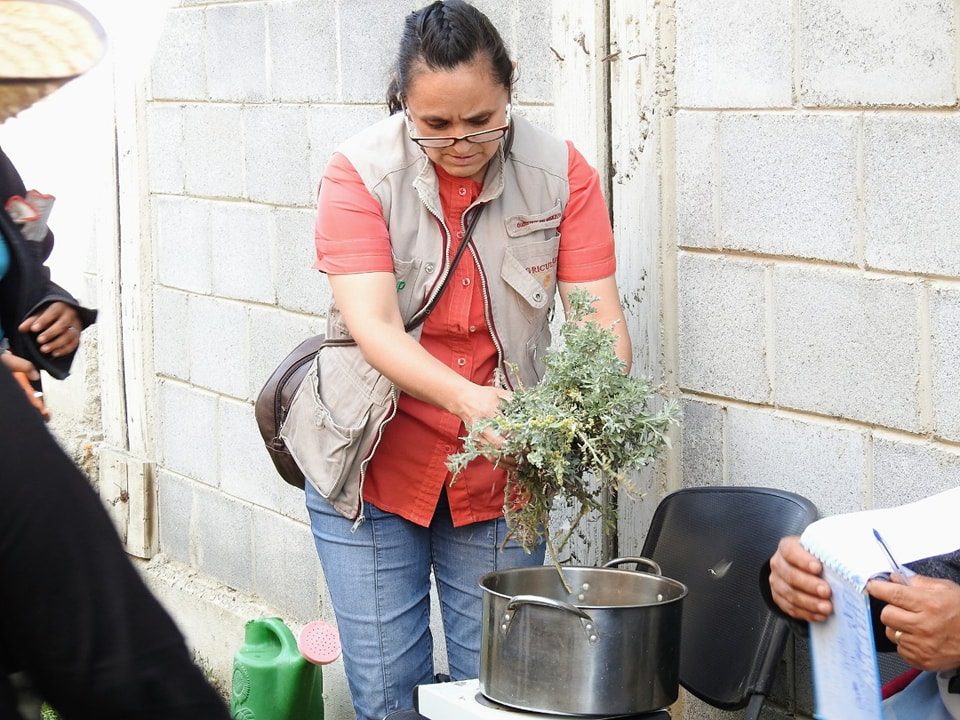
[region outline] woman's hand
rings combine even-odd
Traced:
[[[484,418],[492,418],[499,414],[500,405],[512,396],[511,392],[497,387],[476,385],[471,383],[469,389],[462,394],[457,414],[467,427],[478,420]],[[483,439],[494,449],[503,447],[504,439],[491,428],[486,428],[482,434]],[[496,457],[497,464],[510,468],[516,466],[516,460],[511,457]]]
[[[886,627],[886,636],[897,645],[898,653],[911,665],[922,670],[933,671],[954,669],[960,666],[960,585],[951,581],[914,575],[907,584],[877,580],[869,582],[866,589],[871,596],[889,604],[881,611],[880,620]]]
[[[782,539],[775,554],[771,557],[770,564],[771,570],[769,581],[774,602],[788,615],[796,619],[818,622],[826,619],[832,611],[832,605],[829,599],[831,594],[829,585],[821,576],[822,564],[802,546],[797,536],[790,536]]]
[[[79,315],[74,307],[61,301],[49,303],[40,313],[27,317],[18,327],[19,331],[24,333],[28,332],[39,333],[37,340],[40,345],[41,352],[56,357],[66,356],[76,350],[79,345],[81,326]]]

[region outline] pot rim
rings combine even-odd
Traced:
[[[561,566],[565,569],[580,569],[631,576],[643,576],[659,580],[679,588],[679,594],[671,599],[646,603],[635,603],[611,605],[607,604],[588,604],[565,600],[576,607],[582,609],[608,610],[662,607],[681,601],[688,595],[688,588],[684,583],[669,577],[646,572],[625,570],[618,568],[609,568],[585,566]],[[506,574],[520,574],[532,570],[536,571],[542,568],[555,569],[548,566],[513,568],[488,572],[481,576],[478,584],[482,591],[492,596],[508,600],[515,596],[490,589],[484,583],[489,578]]]

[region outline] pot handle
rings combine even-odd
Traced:
[[[649,572],[656,575],[662,575],[662,570],[659,564],[648,558],[638,556],[636,557],[624,557],[613,559],[602,566],[605,568],[613,568],[632,563],[638,565],[643,565],[647,567]]]
[[[516,613],[522,605],[533,605],[555,609],[570,613],[578,617],[590,644],[595,644],[598,640],[596,625],[588,613],[570,603],[564,601],[536,595],[518,595],[511,598],[508,602],[504,613],[501,619],[500,629],[503,634],[507,632]]]

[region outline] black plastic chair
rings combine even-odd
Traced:
[[[684,602],[681,642],[680,684],[696,697],[714,707],[731,710],[746,708],[745,720],[756,720],[773,683],[789,634],[788,622],[770,610],[760,592],[760,575],[782,536],[798,534],[819,515],[814,504],[799,495],[774,489],[745,487],[706,487],[678,490],[663,499],[656,510],[641,554],[660,563],[664,575],[686,583],[690,591]]]

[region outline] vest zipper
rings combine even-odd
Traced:
[[[484,302],[484,311],[487,324],[488,332],[497,350],[498,358],[497,367],[505,382],[511,391],[514,389],[508,374],[505,369],[504,364],[505,359],[502,344],[496,331],[495,326],[490,308],[490,302],[485,271],[471,240],[469,249],[477,267],[480,278],[482,295]]]
[[[398,404],[398,393],[394,384],[392,391],[392,410],[388,416],[381,424],[378,430],[376,440],[365,458],[361,463],[359,493],[359,505],[352,528],[352,532],[356,532],[365,520],[363,502],[363,488],[367,466],[380,443],[385,426],[396,415]],[[448,263],[451,234],[442,216],[436,212],[426,200],[420,188],[417,186],[417,193],[421,202],[436,219],[444,232],[443,263],[444,269],[434,287],[434,291],[429,294],[427,300],[421,307],[426,307],[430,305],[438,289],[443,286],[443,282],[450,270]]]
[[[382,438],[384,428],[396,415],[398,407],[398,393],[395,385],[392,385],[391,393],[392,403],[392,407],[388,416],[383,420],[378,429],[376,438],[369,452],[361,463],[360,470],[360,480],[358,492],[359,498],[359,505],[351,531],[354,532],[361,526],[365,519],[363,500],[363,487],[365,480],[366,469],[376,450]]]

